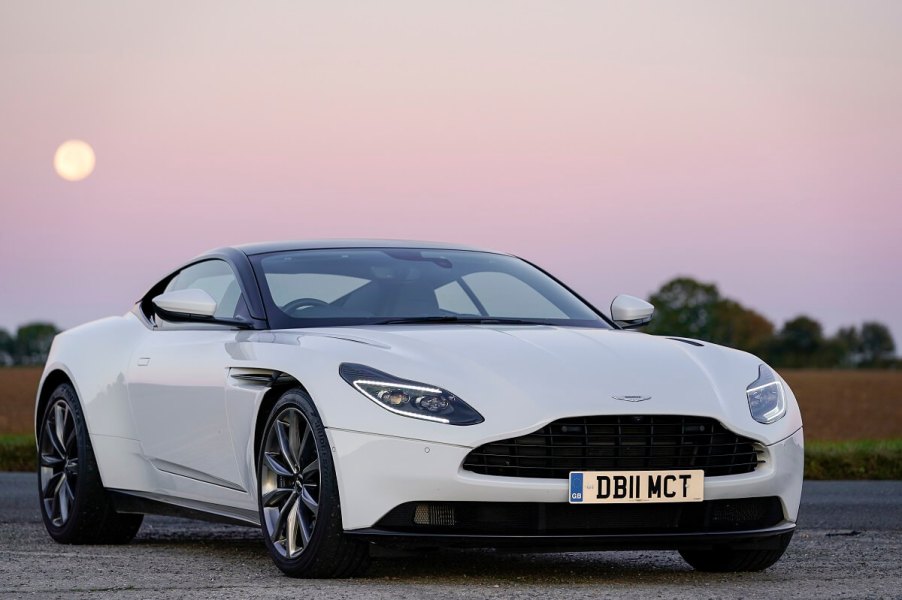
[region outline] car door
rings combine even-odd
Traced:
[[[154,313],[153,326],[132,357],[128,375],[129,397],[139,439],[145,456],[159,471],[178,477],[160,477],[161,491],[169,493],[191,491],[185,495],[197,495],[198,483],[245,492],[230,431],[225,401],[225,388],[230,358],[227,345],[236,341],[238,330],[228,325],[194,322],[169,322]],[[205,290],[217,303],[216,318],[243,317],[247,310],[237,277],[227,262],[215,259],[193,264],[179,272],[166,287],[166,292],[194,288]]]

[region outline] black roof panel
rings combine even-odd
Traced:
[[[375,239],[321,239],[317,240],[305,240],[253,243],[233,246],[238,250],[249,256],[273,252],[285,251],[319,249],[364,248],[408,248],[448,250],[491,251],[459,244],[422,241]],[[219,249],[206,252],[202,256],[219,252],[224,249]]]

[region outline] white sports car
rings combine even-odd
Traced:
[[[696,569],[723,571],[761,570],[777,561],[793,537],[804,472],[802,420],[794,395],[778,374],[753,355],[702,342],[625,331],[649,322],[654,307],[634,297],[616,297],[609,318],[538,267],[511,255],[442,244],[358,240],[261,244],[215,250],[198,257],[154,284],[129,313],[74,328],[56,337],[39,387],[36,405],[40,506],[48,534],[61,543],[124,543],[134,537],[146,513],[186,515],[258,526],[276,566],[293,577],[345,577],[365,569],[371,545],[508,547],[522,549],[675,549]]]

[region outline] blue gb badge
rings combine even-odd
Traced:
[[[570,491],[569,502],[573,503],[583,502],[582,494],[583,490],[583,473],[575,472],[570,473]]]

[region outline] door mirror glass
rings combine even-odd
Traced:
[[[161,310],[165,314],[177,315],[184,318],[197,317],[212,317],[216,314],[217,303],[209,293],[203,290],[195,288],[185,289],[167,292],[155,297],[152,301],[155,307]]]
[[[651,321],[654,311],[654,306],[646,301],[636,297],[628,295],[618,295],[613,301],[611,305],[611,316],[613,321],[622,328],[632,328],[644,326]]]

